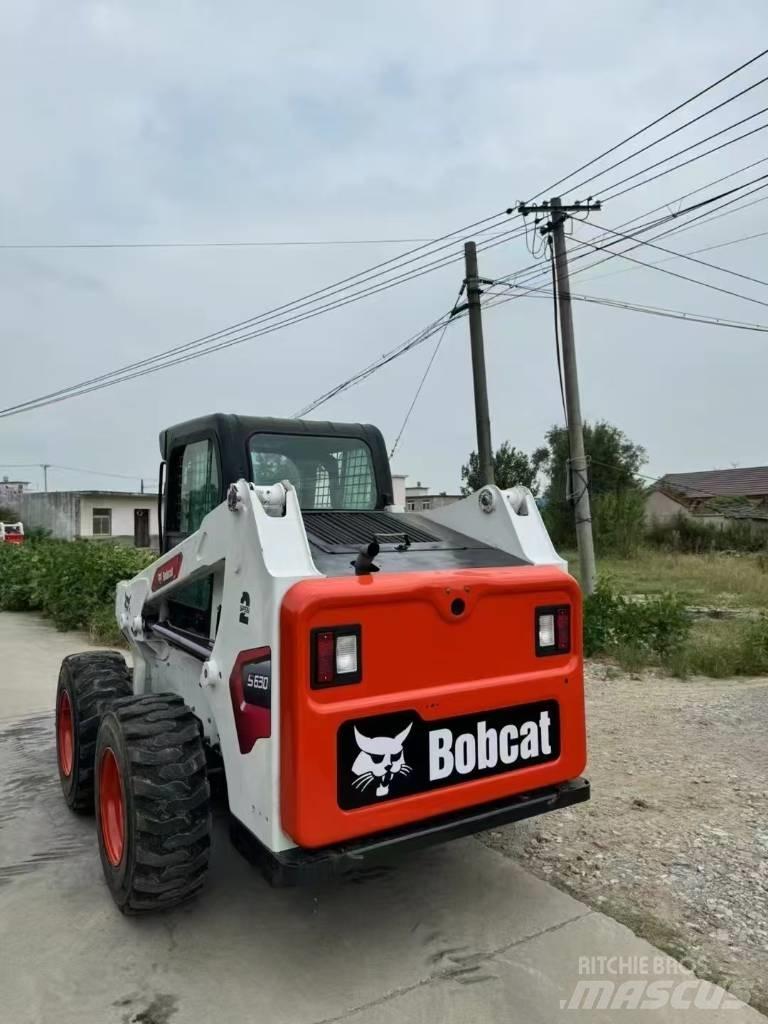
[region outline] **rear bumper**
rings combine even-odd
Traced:
[[[281,853],[274,853],[261,844],[236,818],[231,818],[231,837],[236,848],[248,859],[259,866],[273,886],[291,886],[324,880],[354,871],[371,862],[402,851],[415,849],[458,838],[589,800],[590,782],[581,777],[563,784],[538,790],[456,812],[449,813],[371,836],[361,840],[313,850],[297,847]]]

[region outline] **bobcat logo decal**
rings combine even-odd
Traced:
[[[380,797],[389,795],[389,787],[394,777],[399,774],[406,776],[411,772],[411,767],[405,761],[403,745],[414,723],[410,724],[393,738],[382,736],[368,738],[355,727],[354,734],[359,750],[351,769],[356,778],[352,786],[362,793],[372,782],[376,782],[375,796]]]

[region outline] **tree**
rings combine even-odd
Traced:
[[[590,492],[594,509],[593,519],[596,527],[596,543],[604,539],[603,549],[614,546],[610,538],[620,536],[625,528],[636,537],[642,526],[642,502],[638,499],[643,487],[635,475],[647,459],[645,448],[631,441],[618,427],[603,421],[593,424],[585,423],[583,428],[585,450],[589,464]],[[570,546],[576,543],[568,471],[569,455],[567,428],[554,426],[546,433],[546,445],[533,453],[532,460],[546,473],[548,480],[544,495],[545,518],[555,545]],[[619,510],[627,521],[623,526],[615,521]]]
[[[509,441],[505,441],[493,456],[493,463],[495,482],[498,487],[504,489],[519,485],[529,488],[534,495],[538,495],[539,485],[538,478],[539,465],[536,460],[535,455],[531,457],[511,445]],[[466,496],[480,489],[484,482],[481,478],[478,453],[472,450],[467,464],[463,465],[461,470],[462,494]]]

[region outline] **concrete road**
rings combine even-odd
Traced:
[[[224,809],[218,807],[209,885],[200,900],[181,910],[152,918],[123,918],[103,886],[92,821],[71,816],[61,799],[55,764],[51,705],[61,654],[84,646],[80,637],[57,634],[32,616],[0,615],[0,1024],[238,1024],[255,1020],[267,1024],[389,1024],[393,1022],[542,1022],[589,1020],[655,1022],[766,1022],[763,1017],[713,986],[703,986],[625,928],[528,874],[512,861],[469,838],[313,889],[271,890],[229,845],[224,825]],[[582,957],[624,957],[621,975],[610,973]],[[691,1001],[713,1001],[720,1009],[696,1009]],[[582,983],[596,979],[604,985],[589,992]]]

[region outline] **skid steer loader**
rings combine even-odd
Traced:
[[[589,799],[589,783],[580,776],[586,761],[579,588],[554,550],[529,490],[488,487],[450,505],[416,512],[394,505],[390,470],[382,435],[372,426],[214,414],[177,425],[160,434],[160,558],[137,576],[116,586],[116,617],[132,653],[132,673],[119,653],[70,655],[61,666],[56,705],[57,764],[66,801],[75,812],[96,811],[98,842],[106,881],[119,908],[127,914],[168,907],[192,897],[203,884],[210,852],[209,773],[224,773],[232,840],[276,884],[293,884],[358,868],[365,859],[476,832]]]

